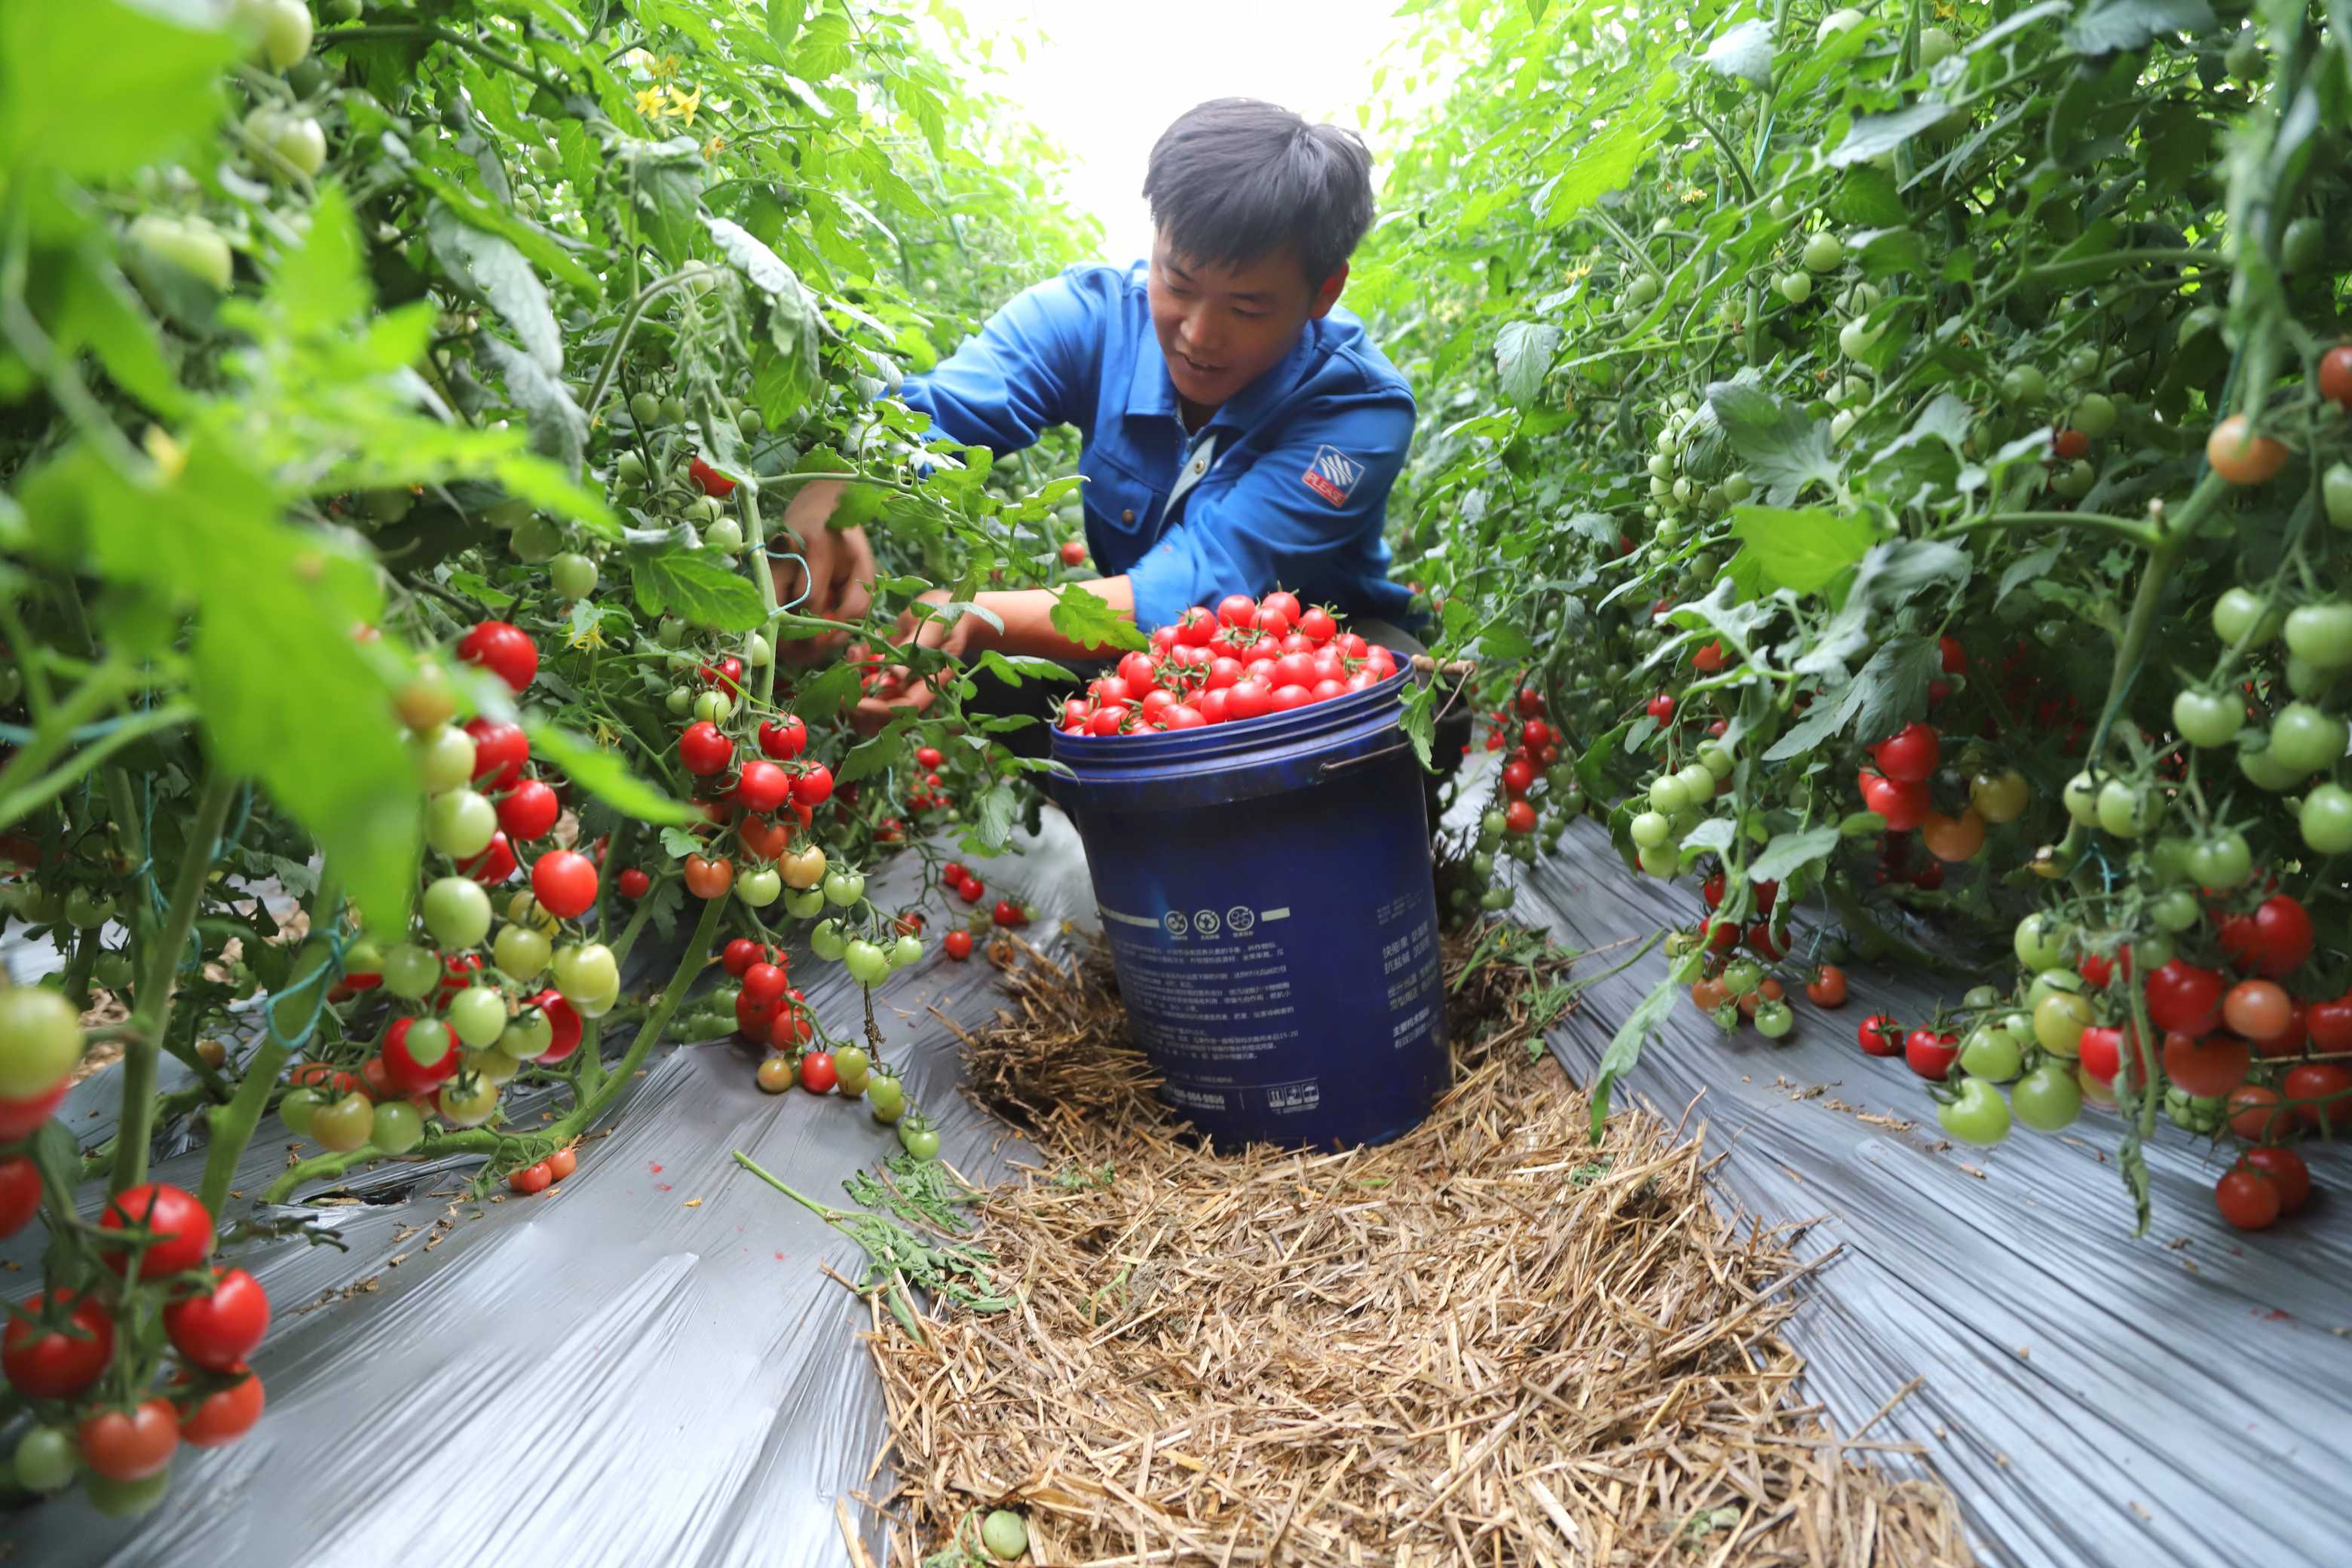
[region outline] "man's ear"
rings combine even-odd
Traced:
[[[1343,263],[1337,271],[1325,279],[1317,291],[1310,307],[1309,320],[1318,320],[1326,317],[1337,302],[1343,289],[1349,275],[1349,267]]]

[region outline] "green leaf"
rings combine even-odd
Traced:
[[[467,571],[450,572],[447,580],[447,585],[489,608],[503,608],[515,603],[515,595],[498,589],[478,573]]]
[[[1887,734],[1925,710],[1927,687],[1941,675],[1941,658],[1937,643],[1922,637],[1903,635],[1882,644],[1856,678],[1853,730],[1858,736],[1867,741]]]
[[[1075,682],[1077,678],[1063,666],[1050,659],[1031,656],[1005,656],[992,647],[982,651],[981,663],[1010,685],[1018,687],[1025,678],[1068,683]]]
[[[862,689],[859,667],[845,661],[835,665],[797,689],[790,704],[791,710],[809,723],[814,724],[833,719],[857,698]]]
[[[884,773],[900,763],[908,754],[904,736],[916,721],[912,712],[901,711],[881,731],[850,749],[835,773],[839,783],[853,783]]]
[[[1142,649],[1150,647],[1149,638],[1136,627],[1132,620],[1115,613],[1105,600],[1076,584],[1064,586],[1049,616],[1053,628],[1084,648]]]
[[[1996,607],[2021,584],[2045,576],[2055,564],[2063,552],[2063,546],[2053,544],[2030,552],[2015,560],[2004,571],[1996,587],[1995,601]]]
[[[1835,488],[1843,471],[1831,452],[1828,428],[1748,382],[1734,381],[1710,384],[1706,400],[1727,438],[1743,460],[1752,479],[1769,487],[1766,499],[1773,506],[1788,506],[1808,484],[1817,482]]]
[[[425,227],[431,253],[456,283],[487,302],[513,330],[532,361],[549,375],[561,372],[563,363],[562,340],[545,288],[521,252],[508,237],[466,222],[444,202],[431,203]]]
[[[649,616],[672,611],[698,627],[724,631],[748,631],[761,625],[765,616],[757,586],[745,576],[719,563],[715,553],[690,552],[630,552],[633,585],[639,608]]]
[[[1498,375],[1505,394],[1514,404],[1524,405],[1535,403],[1563,336],[1561,329],[1549,323],[1514,321],[1506,324],[1496,336],[1496,353]]]
[[[1784,882],[1801,867],[1826,859],[1842,840],[1839,827],[1822,827],[1776,834],[1762,852],[1746,868],[1750,882]]]
[[[802,26],[806,8],[806,0],[767,0],[765,11],[765,33],[781,53],[789,56]]]
[[[524,723],[535,756],[553,764],[589,794],[625,816],[654,825],[680,826],[700,819],[700,814],[686,803],[672,798],[634,775],[618,752],[599,747],[593,741],[553,723],[525,715]]]
[[[1020,812],[1020,795],[1012,784],[998,781],[972,803],[972,822],[961,842],[963,847],[978,852],[994,853],[1005,847]]]
[[[371,299],[362,270],[362,247],[355,216],[341,186],[331,184],[320,191],[302,245],[280,255],[265,294],[291,333],[318,337],[341,331],[368,308]]]
[[[1542,222],[1556,228],[1602,196],[1629,184],[1655,144],[1664,121],[1655,114],[1626,118],[1587,142],[1570,163],[1537,191],[1530,204],[1540,214]]]
[[[1942,121],[1952,111],[1950,106],[1936,100],[1927,100],[1885,114],[1863,114],[1855,116],[1843,141],[1828,157],[1829,165],[1841,168],[1872,160],[1897,148],[1914,136]]]
[[[70,358],[83,343],[94,351],[109,374],[127,393],[158,414],[175,417],[187,404],[155,324],[119,270],[91,256],[64,258],[64,302],[53,330],[53,350],[62,358]]]
[[[682,265],[690,256],[698,224],[704,163],[693,136],[677,136],[657,143],[625,137],[618,140],[614,150],[620,183],[647,239],[672,266]]]
[[[1591,1110],[1591,1134],[1596,1144],[1603,1138],[1612,1087],[1618,1079],[1635,1066],[1648,1037],[1671,1013],[1681,988],[1671,976],[1662,981],[1635,1008],[1612,1037],[1602,1057],[1589,1092]]]
[[[1821,592],[1853,568],[1877,539],[1878,530],[1865,516],[1819,506],[1795,510],[1743,504],[1732,508],[1733,533],[1746,543],[1769,584],[1804,594]]]
[[[1770,24],[1752,17],[1726,30],[1699,56],[1700,61],[1720,75],[1745,81],[1760,89],[1770,87],[1773,53],[1773,40]]]
[[[560,279],[592,298],[603,292],[598,279],[548,237],[502,205],[488,202],[427,165],[412,162],[407,168],[411,178],[441,199],[470,225],[501,235],[509,240],[545,274]]]
[[[501,376],[510,400],[525,413],[533,450],[558,466],[568,479],[577,479],[584,458],[588,432],[587,417],[572,400],[568,384],[529,354],[485,333],[476,340],[476,353],[488,368]]]
[[[2077,19],[2063,35],[2068,47],[2084,56],[2097,57],[2145,47],[2158,34],[2206,34],[2219,26],[2208,0],[2092,0],[2078,12]]]
[[[217,125],[226,111],[221,76],[247,47],[239,29],[221,26],[217,10],[173,18],[159,5],[134,6],[119,0],[13,0],[0,6],[0,175],[16,175],[46,165],[76,179],[98,181],[131,174]]]
[[[1892,174],[1868,163],[1848,169],[1828,205],[1832,216],[1847,226],[1858,228],[1893,228],[1906,225],[1909,216]]]
[[[1737,834],[1737,821],[1728,816],[1713,816],[1701,823],[1682,839],[1680,848],[1686,859],[1696,854],[1712,853],[1720,855],[1727,851]]]

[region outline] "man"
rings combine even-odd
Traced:
[[[1079,429],[1087,539],[1092,559],[1109,574],[1083,585],[1145,630],[1171,622],[1189,605],[1286,586],[1307,603],[1336,606],[1370,640],[1417,647],[1393,623],[1406,617],[1410,594],[1386,578],[1385,500],[1407,452],[1415,416],[1410,390],[1349,313],[1336,310],[1352,252],[1373,217],[1368,151],[1354,134],[1253,100],[1207,101],[1177,120],[1153,147],[1144,186],[1157,233],[1150,259],[1124,268],[1083,263],[1017,297],[934,371],[905,381],[898,395],[953,440],[1006,454],[1058,423]],[[875,559],[861,530],[826,528],[841,486],[820,482],[798,492],[785,515],[808,563],[809,613],[851,619],[869,605]],[[981,593],[976,601],[1003,622],[1001,631],[981,617],[902,622],[901,636],[961,655],[984,647],[1077,662],[1100,656],[1053,629],[1054,589]],[[922,685],[866,705],[869,723],[899,703],[928,704]],[[787,599],[803,586],[797,567],[778,568]]]

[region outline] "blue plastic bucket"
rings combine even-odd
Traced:
[[[1346,1147],[1393,1139],[1422,1121],[1450,1081],[1432,854],[1422,772],[1400,727],[1402,678],[1278,715],[1188,731],[1108,738],[1054,733],[1053,756],[1069,771],[1050,787],[1078,828],[1134,1037],[1163,1079],[1162,1099],[1223,1148],[1257,1141],[1293,1147]]]

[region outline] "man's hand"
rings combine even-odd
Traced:
[[[850,621],[862,617],[870,606],[877,567],[863,528],[831,529],[826,524],[845,488],[840,481],[820,481],[804,486],[788,505],[783,525],[808,570],[804,575],[790,560],[772,563],[778,603],[788,604],[806,594],[794,611],[818,618]],[[846,638],[836,633],[814,637],[791,639],[783,644],[784,655],[791,662],[807,663],[835,651]]]
[[[950,602],[949,592],[936,588],[922,595],[901,616],[890,639],[896,646],[938,650],[958,660],[992,639],[995,629],[979,616],[965,614],[950,623],[938,616],[937,608]],[[935,691],[929,679],[910,679],[911,670],[905,665],[893,665],[885,671],[877,694],[860,700],[852,720],[861,733],[873,734],[900,710],[921,714],[935,699]],[[977,602],[985,603],[989,595],[982,595]]]

